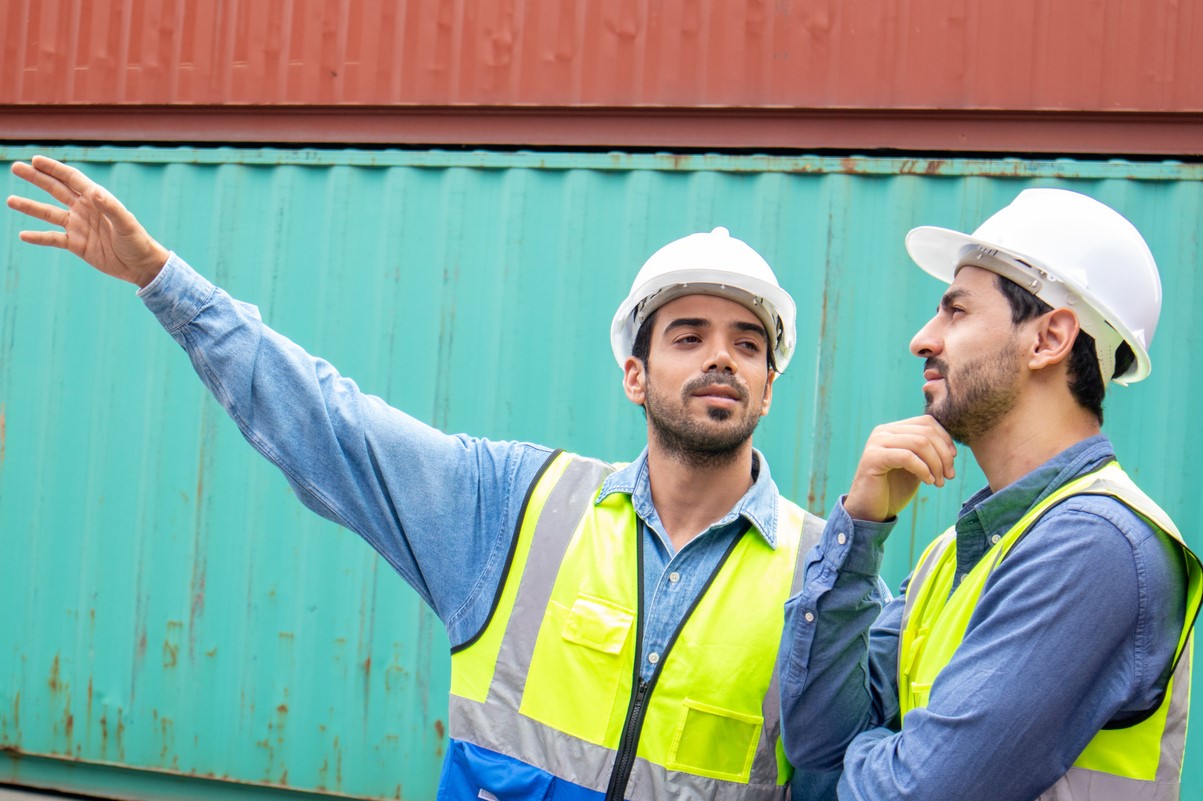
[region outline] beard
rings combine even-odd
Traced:
[[[926,359],[925,368],[935,368],[944,376],[945,394],[941,400],[935,401],[931,394],[925,393],[926,400],[925,411],[937,420],[956,442],[971,446],[974,439],[994,428],[1014,407],[1019,393],[1012,343],[1008,342],[1003,348],[985,359],[965,365],[950,376],[948,363],[933,357]]]
[[[651,432],[671,458],[693,467],[713,467],[726,465],[735,460],[744,444],[750,439],[760,419],[759,406],[748,404],[749,394],[747,387],[726,373],[707,374],[691,381],[681,389],[679,406],[656,392],[648,375],[644,408]],[[746,405],[742,415],[729,426],[710,426],[691,417],[686,409],[692,396],[701,389],[721,384],[735,390]],[[707,417],[718,424],[726,423],[739,412],[722,408],[708,408]]]

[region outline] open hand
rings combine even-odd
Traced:
[[[921,482],[943,487],[945,481],[955,477],[954,464],[956,449],[951,437],[930,414],[878,426],[869,437],[844,505],[845,511],[854,519],[880,522],[893,517],[913,499]]]
[[[15,162],[11,171],[18,177],[43,190],[65,207],[11,195],[6,204],[14,210],[62,229],[50,231],[22,231],[19,236],[22,242],[67,250],[101,272],[144,287],[158,274],[168,257],[168,251],[152,238],[129,211],[111,194],[79,170],[43,156],[35,156],[31,163]]]

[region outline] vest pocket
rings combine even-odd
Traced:
[[[632,611],[603,600],[582,594],[576,598],[568,614],[561,634],[565,640],[609,654],[617,654],[622,651],[634,620],[634,615]]]
[[[618,727],[610,725],[618,710],[625,712],[626,704],[618,702],[619,690],[629,691],[632,669],[629,657],[636,612],[606,600],[580,592],[569,607],[554,600],[548,604],[518,712],[558,730],[595,744],[605,744]]]
[[[752,715],[724,709],[686,698],[670,747],[666,767],[718,779],[747,783],[750,773],[764,721],[762,716]]]

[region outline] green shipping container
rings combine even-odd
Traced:
[[[1083,190],[1123,210],[1146,236],[1161,266],[1165,303],[1147,382],[1111,393],[1106,427],[1130,473],[1175,517],[1195,550],[1203,550],[1203,495],[1193,452],[1203,449],[1203,423],[1191,400],[1203,394],[1200,333],[1203,165],[1177,163],[534,153],[3,147],[7,162],[42,152],[79,164],[126,201],[153,234],[233,295],[258,306],[267,322],[392,404],[444,430],[548,444],[613,460],[633,459],[646,439],[641,413],[624,399],[608,345],[608,321],[643,259],[670,239],[721,224],[762,251],[799,304],[799,349],[756,436],[781,490],[820,514],[843,492],[871,427],[922,410],[920,363],[907,352],[908,340],[934,309],[941,287],[906,258],[902,236],[918,223],[969,229],[1028,185]],[[433,799],[446,738],[447,642],[439,622],[364,543],[303,509],[279,474],[251,451],[193,374],[187,359],[125,285],[98,275],[66,255],[19,244],[20,215],[8,212],[0,230],[0,781],[138,797],[251,799],[310,792],[357,798]],[[924,488],[890,539],[885,576],[895,588],[921,550],[983,481],[964,448],[958,479],[942,490]],[[1188,745],[1184,798],[1203,799],[1203,737],[1197,724]]]

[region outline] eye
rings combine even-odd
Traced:
[[[757,353],[761,351],[761,343],[755,340],[742,340],[736,343],[738,347],[752,353]]]
[[[701,343],[701,338],[696,334],[691,333],[687,333],[681,335],[674,340],[674,344],[682,344],[689,345]]]

